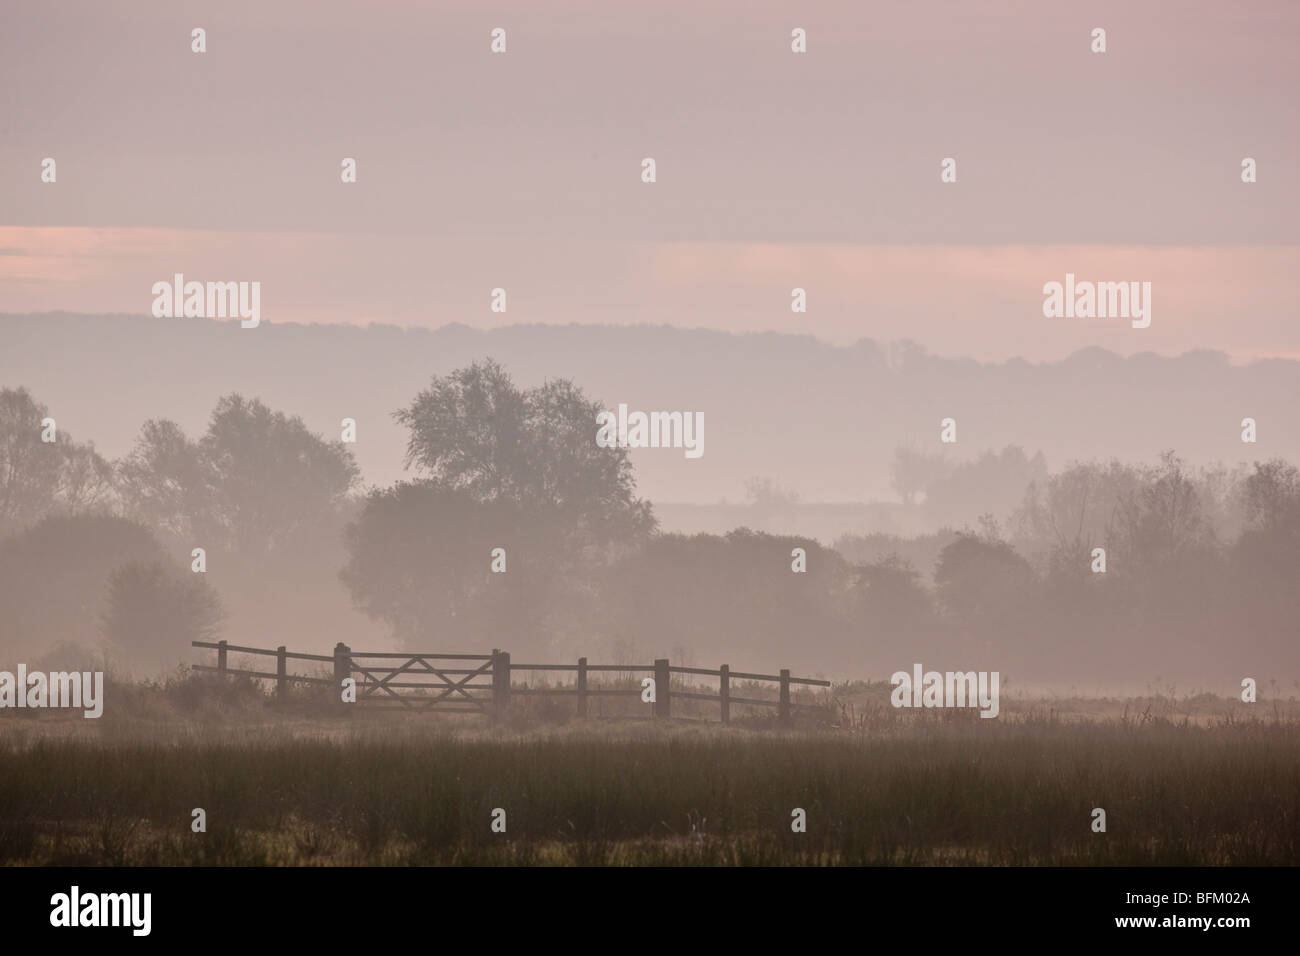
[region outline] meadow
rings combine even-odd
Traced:
[[[255,693],[178,709],[149,694],[97,721],[32,712],[0,718],[0,862],[9,865],[746,865],[1268,865],[1300,862],[1300,723],[1295,702],[1247,706],[1209,696],[1119,701],[1012,700],[998,720],[981,720],[972,712],[892,710],[879,686],[837,687],[825,712],[788,732],[757,719],[727,726],[697,721],[575,720],[522,716],[504,727],[469,718],[373,714],[331,718],[304,707],[275,710]],[[1106,809],[1107,832],[1092,832],[1092,810]],[[206,811],[206,833],[191,831],[193,809]],[[806,811],[806,833],[791,832],[794,809]],[[496,809],[505,810],[504,833],[490,826]]]

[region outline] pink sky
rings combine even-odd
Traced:
[[[209,4],[8,0],[0,23],[0,311],[149,312],[151,284],[180,271],[197,280],[261,280],[265,320],[489,326],[512,322],[663,323],[738,331],[803,331],[834,342],[911,337],[938,354],[1051,359],[1093,343],[1123,353],[1218,348],[1238,358],[1300,354],[1300,184],[1297,174],[1300,4],[1278,0],[1147,2],[747,2],[720,0],[678,5],[590,2],[419,3],[330,0],[293,7],[242,0]],[[1153,325],[1043,319],[1041,286],[1070,270],[1083,279],[1153,282]],[[498,285],[509,290],[509,313],[490,313],[487,296]],[[339,183],[342,157],[358,159],[359,183]],[[791,287],[808,289],[809,313],[790,313]],[[489,31],[507,28],[509,53],[489,53]],[[939,183],[939,160],[957,158],[958,183]],[[808,30],[808,54],[789,52],[792,27]],[[1241,157],[1258,160],[1259,182],[1240,183]],[[660,181],[640,183],[640,160],[655,156]],[[208,53],[190,52],[192,27],[208,30]],[[1090,31],[1107,29],[1109,52],[1090,52]],[[40,161],[57,159],[58,183],[40,182]]]
[[[531,322],[663,323],[734,330],[809,333],[834,343],[911,338],[939,353],[995,360],[1015,355],[1052,359],[1093,343],[1124,354],[1148,350],[1173,354],[1208,347],[1242,359],[1269,355],[1300,357],[1294,306],[1300,292],[1297,247],[974,246],[729,243],[486,242],[466,243],[420,237],[297,233],[235,233],[157,229],[0,227],[0,302],[11,312],[71,311],[148,314],[153,283],[181,271],[190,279],[255,279],[262,282],[264,321],[440,325],[457,321],[479,327]],[[1062,279],[1068,270],[1082,280],[1152,281],[1153,322],[1148,329],[1134,329],[1124,320],[1044,319],[1042,283]],[[799,315],[790,310],[790,290],[797,286],[807,291],[809,312]],[[490,289],[507,289],[508,313],[490,312]]]

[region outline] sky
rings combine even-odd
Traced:
[[[1093,344],[1124,354],[1219,349],[1238,359],[1300,356],[1300,207],[1296,40],[1300,5],[1288,2],[906,2],[484,3],[38,2],[6,0],[0,25],[0,312],[150,313],[152,284],[178,272],[198,281],[261,281],[265,321],[492,327],[517,323],[650,323],[721,330],[807,332],[832,343],[912,338],[939,355],[1052,360]],[[1152,326],[1136,330],[1123,320],[1045,319],[1042,286],[1070,272],[1082,280],[1152,282]],[[507,53],[490,52],[492,28],[506,29]],[[491,289],[507,289],[507,312],[491,312]],[[807,53],[790,52],[793,28],[807,30]],[[357,160],[357,183],[340,182],[343,158]],[[1242,158],[1256,159],[1258,182],[1241,182]],[[808,312],[791,312],[792,288],[806,289]],[[957,182],[940,182],[940,162],[956,159]],[[191,52],[192,28],[206,29],[207,52]],[[57,182],[41,182],[43,158],[57,160]],[[655,158],[657,182],[641,182],[643,158]],[[1106,29],[1107,52],[1091,52],[1096,27]]]

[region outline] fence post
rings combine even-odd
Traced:
[[[729,666],[724,664],[719,668],[720,678],[720,694],[721,722],[725,724],[729,723],[730,713],[729,686]]]
[[[283,703],[287,698],[288,687],[287,682],[287,653],[285,645],[282,645],[277,648],[277,670],[276,695],[279,702]]]
[[[671,697],[669,684],[670,676],[668,659],[656,659],[654,663],[655,669],[655,686],[656,700],[653,713],[657,717],[666,718],[671,717]]]
[[[588,711],[587,686],[587,657],[580,657],[578,661],[577,680],[576,688],[577,692],[577,710],[579,718],[586,718]]]
[[[511,677],[510,672],[510,653],[494,649],[493,654],[492,678],[494,711],[494,715],[497,721],[504,720],[508,713]]]
[[[227,640],[222,640],[218,642],[217,655],[217,665],[220,676],[226,676],[227,666]]]
[[[341,708],[347,707],[342,700],[342,682],[351,676],[352,664],[350,656],[351,648],[340,641],[336,646],[334,656],[334,685],[333,692],[335,705]]]
[[[779,718],[781,725],[785,727],[790,727],[792,723],[791,719],[790,696],[790,671],[783,668],[780,672],[780,685]]]

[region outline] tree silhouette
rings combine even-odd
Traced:
[[[109,576],[107,604],[102,620],[102,630],[112,651],[133,666],[171,665],[194,640],[209,640],[217,634],[224,615],[218,596],[202,576],[183,571],[164,561],[132,562],[118,568]]]
[[[1005,649],[1025,638],[1025,626],[1033,610],[1036,578],[1031,565],[1006,542],[990,536],[964,532],[941,552],[934,575],[938,605],[959,644],[995,645]]]
[[[77,444],[65,429],[57,428],[54,442],[42,442],[43,420],[49,417],[49,409],[36,401],[26,389],[2,388],[0,392],[0,538],[19,530],[54,512],[75,513],[107,502],[112,492],[112,468],[96,451],[92,444]]]
[[[434,379],[430,386],[418,394],[410,406],[395,413],[395,419],[412,430],[405,461],[440,486],[463,490],[477,501],[508,500],[534,514],[547,513],[584,543],[605,544],[639,538],[653,530],[655,523],[649,503],[634,496],[635,483],[628,448],[599,448],[594,440],[600,403],[587,399],[580,389],[567,380],[553,380],[535,389],[519,390],[501,365],[489,359]]]
[[[501,634],[510,634],[512,646],[528,646],[542,629],[548,592],[559,572],[548,549],[554,540],[512,501],[478,501],[464,489],[447,488],[426,480],[374,491],[367,498],[360,515],[344,532],[349,561],[340,575],[360,610],[388,624],[396,638],[412,647],[451,646],[468,651],[502,644]],[[505,550],[506,574],[491,572],[492,549]]]
[[[123,497],[129,512],[159,529],[200,542],[210,548],[223,547],[249,555],[271,551],[295,533],[341,505],[359,478],[359,470],[350,452],[342,442],[330,442],[310,432],[300,418],[273,411],[260,401],[232,394],[219,399],[204,436],[191,442],[177,424],[164,420],[147,421],[133,451],[118,467]]]
[[[0,654],[19,654],[67,642],[84,648],[99,644],[100,625],[109,575],[124,563],[163,561],[166,553],[147,527],[120,517],[96,514],[48,516],[31,527],[0,542]]]

